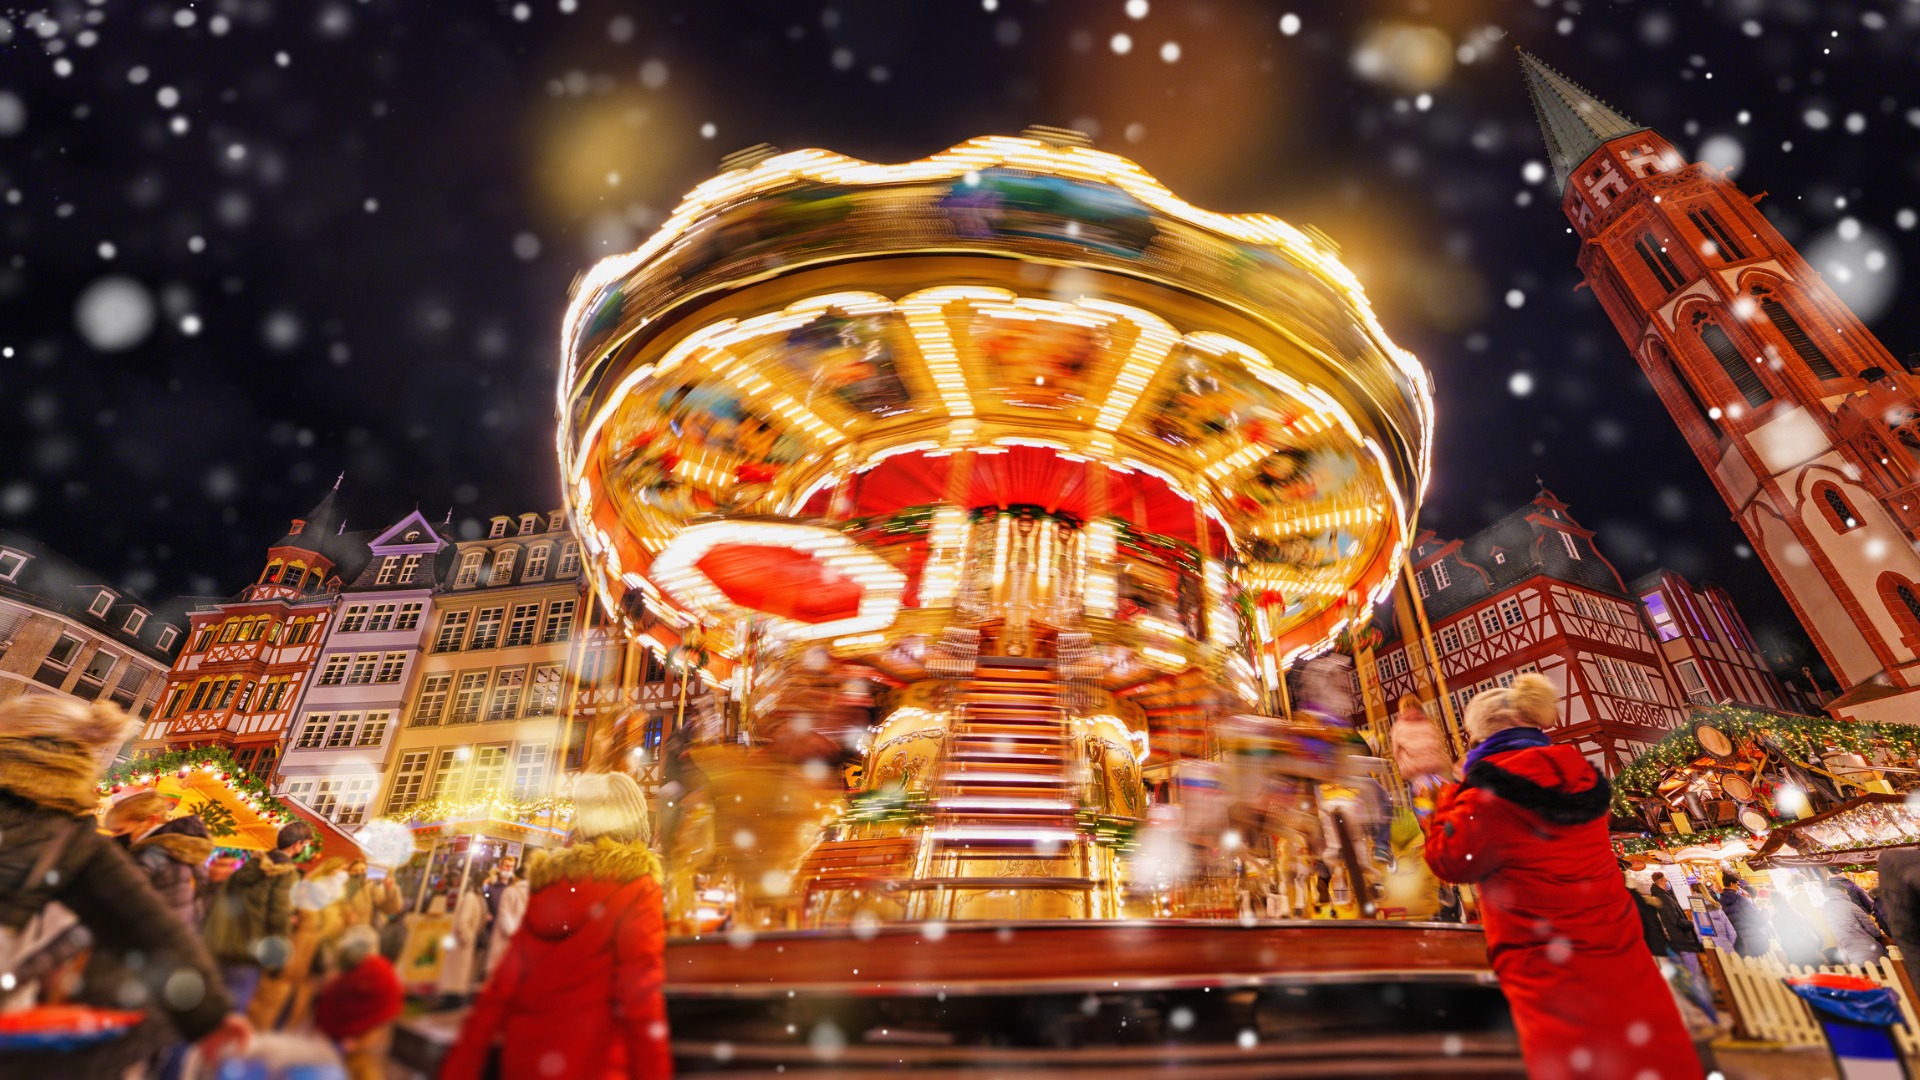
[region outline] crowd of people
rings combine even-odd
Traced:
[[[34,695],[0,704],[0,1010],[66,1003],[138,1017],[131,1027],[78,1047],[0,1051],[0,1075],[165,1080],[184,1075],[192,1052],[209,1061],[282,1043],[325,1040],[351,1080],[384,1077],[406,994],[390,954],[398,952],[405,900],[392,877],[370,875],[365,859],[316,858],[313,828],[299,819],[280,827],[273,849],[242,859],[220,851],[206,821],[150,789],[129,793],[102,811],[98,780],[134,724],[115,706]],[[525,874],[512,857],[502,859],[476,887],[452,890],[453,929],[441,969],[442,1005],[479,991],[442,1074],[453,1079],[670,1077],[665,1008],[660,864],[651,849],[645,800],[631,776],[591,773],[575,781],[575,826],[566,847],[539,855]]]

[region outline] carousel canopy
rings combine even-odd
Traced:
[[[1029,507],[1082,522],[1114,518],[1136,531],[1179,538],[1205,554],[1229,556],[1243,586],[1276,599],[1271,634],[1306,647],[1331,637],[1346,597],[1385,593],[1426,480],[1432,416],[1427,373],[1381,331],[1357,282],[1324,242],[1269,216],[1212,214],[1182,202],[1131,162],[1061,138],[980,138],[915,163],[877,166],[815,149],[775,156],[701,184],[641,249],[597,265],[579,285],[565,327],[560,443],[567,496],[609,611],[635,613],[635,598],[677,626],[723,627],[741,610],[764,614],[793,631],[885,620],[920,592],[847,556],[833,566],[797,531],[791,557],[738,537],[681,552],[696,526],[751,516],[827,525],[922,506]]]

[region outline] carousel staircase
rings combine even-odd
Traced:
[[[932,866],[940,876],[925,882],[947,891],[988,889],[1009,890],[1034,889],[1085,892],[1090,909],[1095,884],[1089,869],[1089,851],[1076,822],[1080,790],[1077,755],[1052,668],[1034,662],[982,657],[972,679],[962,685],[935,798],[929,839]]]

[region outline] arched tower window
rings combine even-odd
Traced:
[[[1678,289],[1685,281],[1680,271],[1668,254],[1664,245],[1649,231],[1643,231],[1635,243],[1635,249],[1667,294]]]
[[[1737,261],[1747,259],[1747,254],[1726,228],[1713,209],[1706,207],[1687,210],[1688,217],[1706,240],[1709,247],[1725,261]]]
[[[1702,313],[1695,315],[1695,323],[1699,328],[1700,339],[1712,354],[1750,406],[1757,407],[1771,401],[1773,396],[1750,363],[1742,355],[1725,331],[1717,324],[1706,322],[1701,325],[1706,316]]]
[[[1816,485],[1815,494],[1820,504],[1820,511],[1834,530],[1843,533],[1858,527],[1861,523],[1858,515],[1844,495],[1834,484],[1824,482]]]
[[[1818,379],[1828,380],[1840,377],[1840,371],[1807,333],[1799,321],[1786,305],[1765,286],[1755,286],[1751,291],[1771,323]]]
[[[1878,591],[1883,602],[1899,627],[1906,644],[1910,647],[1920,646],[1920,588],[1910,581],[1893,572],[1886,572],[1879,578]]]
[[[1670,354],[1663,346],[1655,342],[1647,352],[1653,365],[1660,368],[1681,390],[1697,415],[1706,425],[1717,439],[1723,433],[1714,415],[1702,400],[1693,384],[1674,362]]]

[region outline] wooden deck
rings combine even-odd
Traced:
[[[1074,990],[1137,991],[1206,987],[1249,987],[1295,983],[1446,981],[1483,984],[1491,981],[1482,934],[1477,927],[1391,922],[1329,921],[1210,922],[1175,920],[1111,922],[1077,921],[884,925],[878,928],[726,934],[670,939],[666,950],[667,994],[675,998],[785,996],[788,992],[856,996],[1069,992]]]

